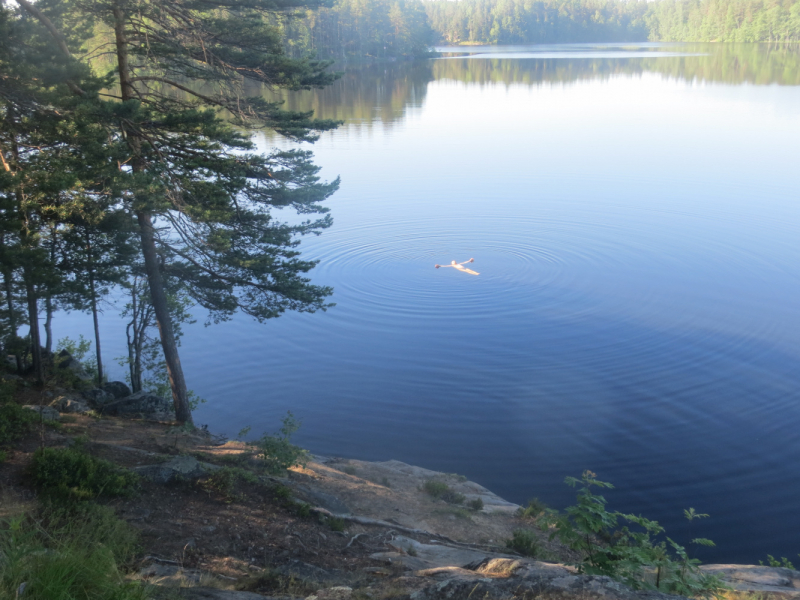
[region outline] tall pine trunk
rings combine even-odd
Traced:
[[[52,336],[52,321],[54,309],[53,310],[52,296],[48,293],[45,298],[45,320],[44,324],[45,336],[45,351],[48,356],[52,354],[53,337]]]
[[[97,300],[94,269],[93,270],[92,251],[90,234],[87,228],[85,235],[86,239],[87,267],[89,280],[91,309],[93,318],[98,378],[98,387],[102,387],[103,383],[103,368],[101,354],[101,345],[98,315]]]
[[[186,386],[169,312],[166,294],[158,263],[158,258],[155,244],[154,231],[150,214],[138,211],[137,216],[141,235],[143,256],[150,289],[151,299],[157,322],[175,407],[177,421],[183,423],[193,423]]]
[[[18,325],[16,319],[15,309],[13,299],[13,280],[11,272],[7,269],[3,269],[4,290],[6,295],[7,308],[9,315],[9,321],[10,335],[11,339],[16,340],[18,333]],[[17,370],[21,374],[23,367],[22,358],[16,350],[14,354]],[[16,347],[16,343],[13,345]]]
[[[152,217],[148,211],[139,210],[136,214],[140,232],[144,262],[169,378],[177,422],[193,424],[187,390],[168,308],[166,293],[159,268]],[[115,21],[114,26],[122,102],[135,98],[128,57],[128,44],[125,32],[125,16],[121,5],[116,5],[113,11]],[[126,131],[127,140],[133,154],[132,169],[136,172],[142,172],[146,168],[141,155],[141,136],[134,130],[129,127]]]
[[[103,368],[101,356],[101,349],[99,325],[94,276],[91,272],[90,275],[91,310],[92,310],[94,328],[98,378],[98,386],[102,388],[103,382]]]
[[[33,369],[38,384],[44,383],[44,369],[42,359],[40,333],[39,328],[38,303],[34,284],[29,268],[25,266],[23,275],[25,284],[28,309],[28,315],[30,327],[30,339]]]
[[[44,326],[46,339],[45,344],[45,349],[48,355],[52,354],[53,339],[52,332],[52,321],[54,309],[52,299],[52,293],[48,290],[45,297],[45,306],[46,316]],[[50,261],[54,266],[56,261],[57,240],[56,238],[57,234],[56,227],[52,225],[51,230]]]

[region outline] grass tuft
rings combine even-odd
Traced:
[[[506,541],[506,547],[524,556],[533,557],[537,557],[541,551],[536,535],[532,532],[527,530],[517,529],[512,533],[512,538]]]
[[[463,504],[466,499],[464,495],[454,491],[446,484],[440,481],[432,480],[426,480],[422,487],[423,491],[433,497],[452,504]]]
[[[0,522],[0,594],[0,600],[14,600],[22,586],[25,598],[60,599],[144,600],[148,597],[141,585],[124,581],[122,573],[132,563],[137,548],[135,532],[129,525],[116,518],[111,509],[90,504],[80,504],[68,509],[47,508],[35,516],[20,517]]]

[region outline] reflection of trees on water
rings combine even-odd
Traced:
[[[368,66],[347,71],[342,78],[330,86],[317,90],[269,95],[270,99],[285,99],[284,109],[302,111],[313,110],[317,118],[342,120],[349,124],[363,125],[369,127],[376,122],[389,125],[402,119],[407,109],[421,106],[424,100],[428,83],[433,80],[432,61],[396,62]]]
[[[321,90],[287,93],[269,98],[286,100],[285,108],[293,110],[313,110],[318,118],[343,120],[350,125],[370,127],[374,123],[389,125],[402,119],[408,108],[422,106],[429,82],[442,80],[481,85],[509,84],[535,86],[553,84],[565,84],[621,76],[640,76],[646,73],[655,73],[680,80],[734,84],[757,84],[800,85],[800,50],[797,46],[771,47],[765,44],[698,44],[654,49],[704,53],[699,56],[654,57],[650,58],[511,59],[495,58],[460,58],[373,65],[349,71],[333,85]]]
[[[485,58],[475,59],[447,59],[434,61],[433,74],[436,80],[444,79],[477,84],[511,84],[538,85],[550,83],[569,83],[587,80],[604,79],[620,75],[640,75],[646,73],[659,73],[668,77],[682,80],[739,84],[743,83],[760,84],[800,85],[800,48],[796,45],[773,47],[763,44],[698,44],[676,47],[680,52],[704,54],[699,56],[656,57],[650,58],[520,59]],[[670,48],[657,48],[657,50],[670,50]]]

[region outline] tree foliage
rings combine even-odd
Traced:
[[[423,3],[419,0],[336,0],[332,7],[306,12],[300,19],[289,19],[285,23],[290,52],[294,54],[312,51],[321,57],[346,61],[350,59],[377,59],[425,56],[434,38]]]
[[[431,25],[440,40],[450,43],[468,42],[494,44],[580,42],[682,41],[687,42],[800,42],[800,0],[657,0],[652,2],[617,0],[461,0],[454,2],[447,0],[428,0],[425,4]]]
[[[157,323],[178,420],[192,421],[165,281],[180,281],[181,292],[208,311],[211,321],[225,320],[238,310],[262,321],[292,310],[311,312],[326,308],[331,288],[313,285],[305,275],[317,263],[302,259],[297,246],[303,234],[318,234],[332,223],[322,203],[338,188],[338,181],[322,182],[309,151],[297,149],[257,153],[248,129],[269,128],[295,141],[311,141],[337,122],[315,120],[310,112],[285,111],[278,102],[265,100],[264,89],[308,89],[332,82],[329,64],[306,56],[291,58],[284,51],[283,30],[275,24],[283,15],[315,4],[291,0],[205,1],[112,0],[106,3],[77,0],[20,0],[16,11],[3,1],[0,27],[6,35],[0,45],[0,151],[5,169],[0,176],[0,208],[4,216],[0,240],[0,257],[8,307],[6,320],[15,319],[14,297],[25,295],[35,365],[41,367],[37,300],[58,291],[62,303],[97,314],[99,298],[110,285],[120,284],[135,262],[129,248],[132,235],[138,237],[148,297]],[[282,209],[303,215],[303,220],[277,218]],[[5,331],[14,332],[18,325],[9,323]]]

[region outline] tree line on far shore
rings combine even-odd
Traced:
[[[340,61],[424,57],[434,44],[504,44],[669,41],[692,42],[800,42],[800,0],[419,0],[334,0],[331,6],[283,17],[278,21],[284,32],[287,53],[297,57],[313,52],[320,58]]]
[[[651,2],[639,0],[427,0],[425,4],[432,28],[441,42],[498,44],[662,41],[702,42],[800,42],[800,0],[655,0]]]

